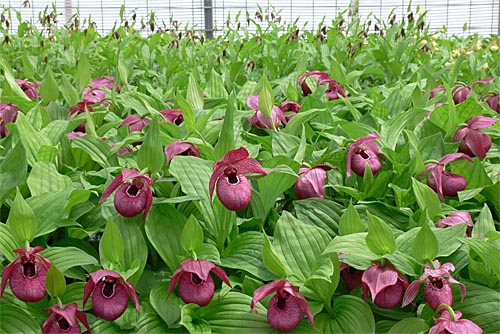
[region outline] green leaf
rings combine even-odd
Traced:
[[[86,152],[90,157],[94,161],[98,163],[101,167],[106,168],[114,165],[107,160],[110,155],[111,149],[107,143],[101,139],[91,135],[87,135],[74,139],[71,143],[72,148],[79,148]]]
[[[210,98],[227,98],[228,94],[224,86],[224,83],[221,75],[220,75],[213,69],[212,69],[206,88],[207,96]]]
[[[37,221],[37,232],[36,236],[44,235],[54,231],[58,228],[64,226],[79,225],[74,221],[67,220],[69,212],[65,210],[69,200],[71,192],[72,192],[70,188],[66,188],[65,190],[56,192],[50,192],[40,195],[28,198],[27,201],[33,210]]]
[[[169,282],[161,282],[156,285],[152,289],[149,296],[149,300],[154,309],[163,320],[169,327],[173,327],[178,324],[181,314],[181,310],[183,305],[183,301],[177,295],[173,294],[166,298],[168,291]]]
[[[263,75],[261,81],[261,86],[262,86],[259,97],[258,104],[260,110],[265,116],[271,120],[273,127],[277,127],[277,125],[273,123],[272,110],[274,106],[274,94],[271,85],[267,79],[266,75]]]
[[[12,234],[9,225],[5,224],[0,224],[0,253],[11,263],[18,254],[12,251],[15,249],[20,248],[24,246],[24,244],[17,241]]]
[[[493,218],[488,206],[485,203],[477,219],[472,231],[472,237],[483,237],[490,231],[496,231]]]
[[[388,334],[421,334],[425,333],[429,330],[429,326],[424,319],[414,317],[410,317],[402,320],[397,323],[389,330]]]
[[[74,267],[88,265],[93,265],[98,264],[97,259],[79,248],[73,247],[49,247],[42,251],[41,255],[50,260],[62,273],[66,273],[66,271]]]
[[[464,238],[463,242],[467,244],[471,250],[478,254],[478,255],[486,266],[494,273],[500,282],[500,258],[498,255],[500,252],[500,248],[486,241],[477,239],[469,238]]]
[[[304,223],[322,228],[324,230],[333,238],[338,234],[339,223],[342,210],[342,206],[333,201],[321,198],[310,198],[302,200],[294,201],[295,211],[298,219]]]
[[[234,115],[236,108],[236,97],[233,91],[229,97],[222,127],[219,136],[218,140],[215,146],[215,158],[220,159],[230,150],[235,148],[234,123]]]
[[[187,92],[186,98],[192,109],[203,109],[203,98],[201,90],[199,86],[198,87],[198,82],[192,72],[189,77]]]
[[[169,333],[173,332],[174,333],[178,333],[179,331],[178,329],[170,330],[160,316],[159,316],[154,312],[149,312],[142,315],[137,321],[133,323],[134,326],[132,331],[136,333]],[[109,334],[123,332],[123,328],[118,328],[118,331],[115,326],[114,331],[110,330]]]
[[[419,206],[422,210],[426,210],[429,215],[431,219],[441,214],[441,203],[437,194],[437,193],[428,186],[420,182],[413,178],[412,179],[412,187],[414,191],[415,197]]]
[[[201,309],[199,305],[191,303],[183,306],[181,312],[181,319],[180,324],[186,328],[190,334],[211,334],[211,330],[210,326],[207,321],[200,317]]]
[[[377,217],[369,213],[368,214],[368,233],[366,237],[366,243],[369,249],[374,253],[379,255],[383,255],[387,253],[393,253],[396,248],[396,243],[394,235],[391,229],[384,221]]]
[[[262,259],[265,266],[274,274],[279,277],[287,277],[287,270],[284,263],[276,253],[276,252],[270,241],[268,236],[264,232],[264,244],[262,254]]]
[[[118,74],[118,79],[126,86],[128,83],[128,70],[124,60],[120,57],[118,60],[117,68]]]
[[[19,243],[31,242],[33,240],[37,230],[37,224],[36,219],[34,213],[32,209],[29,205],[24,199],[18,189],[17,191],[7,220],[7,224],[9,225],[12,235],[16,238]]]
[[[16,122],[16,126],[19,135],[26,150],[28,163],[32,166],[35,164],[37,155],[41,147],[45,145],[50,146],[52,145],[51,141],[46,137],[40,134],[31,124],[23,113],[18,113]]]
[[[11,192],[14,188],[24,181],[27,171],[27,162],[26,151],[22,141],[19,141],[13,149],[9,150],[3,159],[0,163],[0,204],[2,204],[5,196]]]
[[[65,74],[61,74],[61,92],[65,100],[69,106],[73,106],[77,104],[81,99],[80,95],[74,86],[69,80]]]
[[[120,263],[120,260],[123,254],[124,250],[124,241],[120,231],[114,222],[111,219],[107,221],[106,226],[99,245],[101,255],[105,257],[109,261],[116,264]]]
[[[343,254],[342,261],[357,269],[363,270],[372,265],[372,261],[376,260],[381,257],[374,253],[367,247],[365,239],[367,234],[368,233],[365,232],[361,233],[357,233],[334,237],[323,252],[325,254],[334,252]]]
[[[55,192],[64,190],[68,188],[72,187],[72,181],[68,176],[60,174],[57,170],[55,164],[50,162],[44,161],[39,161],[34,164],[32,168],[31,172],[27,179],[27,183],[30,190],[32,196],[36,196],[41,195],[48,192]]]
[[[178,94],[176,97],[175,101],[181,110],[184,119],[184,123],[188,132],[191,133],[195,133],[196,129],[195,122],[195,116],[191,106],[189,103],[182,95]]]
[[[181,235],[181,240],[184,247],[188,252],[193,251],[202,245],[204,237],[203,231],[197,219],[192,215],[187,219],[187,220]]]
[[[23,91],[20,87],[15,80],[15,77],[12,70],[7,61],[2,58],[0,58],[0,68],[3,69],[4,75],[4,77],[9,86],[10,90],[14,93],[13,95],[17,96],[23,100],[29,101],[30,100]]]
[[[187,219],[176,209],[172,206],[167,204],[153,205],[145,222],[145,231],[148,239],[151,243],[162,259],[173,273],[178,267],[179,259],[187,255],[186,251],[183,246],[181,241],[183,228]],[[164,218],[168,216],[168,220]],[[164,232],[168,230],[168,234]]]
[[[414,253],[415,257],[420,263],[431,262],[435,259],[438,253],[438,242],[436,237],[431,229],[428,224],[424,224],[418,233],[415,239],[413,246]]]
[[[160,171],[165,161],[165,155],[163,151],[162,144],[160,136],[160,132],[158,116],[153,118],[144,137],[144,140],[138,152],[137,157],[137,162],[139,169],[143,170],[147,168],[150,175],[155,175],[159,171]]]
[[[54,78],[53,73],[49,66],[47,68],[45,74],[39,89],[41,98],[45,104],[47,104],[58,99],[59,95],[59,86],[58,82]]]
[[[48,294],[53,298],[57,297],[62,298],[65,292],[66,288],[66,282],[64,277],[62,273],[58,269],[55,264],[52,263],[47,273],[46,278],[46,286]]]
[[[269,281],[275,278],[275,275],[265,268],[262,258],[264,245],[264,236],[262,233],[254,231],[249,231],[238,235],[235,240],[232,240],[222,255],[221,262],[222,266],[238,270],[243,270],[264,281]]]
[[[365,226],[362,221],[357,211],[350,202],[349,205],[340,218],[339,223],[339,227],[338,227],[340,235],[346,235],[350,234],[355,233],[365,232]]]
[[[6,334],[16,334],[21,333],[25,334],[36,333],[40,333],[40,325],[37,321],[32,315],[22,308],[18,307],[14,305],[1,303],[0,306],[0,312],[2,321],[0,321],[0,332]]]
[[[78,61],[77,72],[77,78],[79,86],[79,90],[82,91],[90,83],[92,77],[90,69],[90,65],[85,54],[86,53],[81,53]]]
[[[329,235],[323,230],[315,226],[307,225],[301,222],[285,210],[282,215],[278,220],[275,227],[273,245],[279,258],[282,259],[290,274],[303,282],[309,278],[319,259],[331,239]]]
[[[315,324],[321,333],[359,333],[368,334],[375,333],[375,323],[374,316],[368,304],[364,301],[361,298],[349,295],[343,295],[335,298],[333,305],[332,316],[324,312],[321,313],[315,317]]]

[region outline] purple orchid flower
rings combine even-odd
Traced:
[[[429,187],[436,191],[441,200],[444,202],[444,195],[449,196],[457,196],[458,191],[464,190],[466,186],[466,182],[465,178],[457,174],[445,171],[446,164],[460,158],[463,158],[471,162],[473,162],[471,158],[467,155],[462,153],[454,153],[452,154],[448,154],[444,156],[436,163],[434,162],[426,164],[424,172],[422,174],[428,173],[427,178],[427,183]]]
[[[13,249],[18,254],[15,259],[8,265],[4,269],[2,273],[2,278],[0,290],[0,297],[2,296],[8,280],[12,293],[19,299],[26,302],[36,302],[42,300],[46,294],[46,275],[50,267],[51,262],[38,253],[46,248],[40,246],[30,247],[29,250],[24,249]]]
[[[228,151],[222,159],[214,164],[214,171],[210,179],[209,188],[210,197],[212,198],[213,192],[215,187],[218,196],[222,204],[228,209],[234,211],[242,210],[249,205],[251,197],[251,187],[250,183],[244,174],[253,173],[265,175],[269,173],[254,159],[249,157],[248,151],[243,147],[238,149]]]
[[[83,307],[92,293],[92,305],[95,315],[103,319],[111,321],[116,319],[122,315],[126,309],[130,298],[134,303],[138,314],[140,314],[140,309],[139,300],[132,284],[124,280],[121,275],[113,271],[101,269],[90,274],[91,278],[86,284],[84,288]]]
[[[349,147],[346,157],[346,173],[349,178],[351,175],[351,170],[360,176],[364,175],[366,163],[375,175],[380,170],[381,164],[378,156],[379,148],[375,140],[381,137],[375,132],[369,134],[354,141]]]
[[[482,101],[486,102],[489,106],[492,109],[498,113],[500,113],[500,93],[488,93],[490,94],[486,94],[482,99]]]
[[[69,140],[72,141],[76,139],[77,138],[85,136],[87,134],[84,132],[75,131],[66,134]]]
[[[499,119],[490,117],[476,116],[469,119],[466,123],[467,125],[458,129],[454,135],[453,140],[455,142],[460,142],[459,151],[470,156],[475,156],[479,158],[484,158],[491,147],[492,143],[490,136],[484,133],[480,132],[480,130],[491,126],[496,123]]]
[[[168,295],[170,295],[178,281],[178,293],[182,300],[187,304],[192,303],[198,304],[200,306],[205,306],[209,304],[213,297],[215,288],[213,279],[210,274],[211,271],[232,289],[232,286],[224,270],[211,262],[206,260],[200,260],[188,259],[180,262],[180,268],[175,271],[170,281],[168,291]]]
[[[146,218],[152,204],[153,196],[151,186],[155,181],[146,174],[142,176],[137,169],[122,168],[122,173],[116,176],[112,183],[105,189],[99,201],[102,202],[112,194],[116,189],[117,191],[114,198],[114,206],[118,213],[125,217],[134,217],[144,210],[143,220]]]
[[[405,276],[399,273],[390,263],[383,264],[385,265],[377,264],[373,265],[364,271],[362,276],[363,292],[364,290],[363,296],[366,301],[367,299],[369,290],[373,303],[382,308],[393,308],[402,300],[405,290],[408,286],[408,282]]]
[[[319,80],[318,85],[328,84],[328,86],[325,92],[327,96],[328,100],[334,100],[339,99],[339,96],[346,98],[347,96],[344,89],[342,85],[338,84],[335,80],[327,79],[321,79],[323,80]]]
[[[294,186],[295,193],[298,199],[303,199],[315,197],[320,198],[324,198],[326,195],[324,187],[325,186],[326,172],[327,171],[332,169],[332,167],[323,164],[310,168],[299,168],[299,176]]]
[[[180,125],[184,120],[181,109],[166,109],[159,112],[165,117],[165,118],[167,122],[172,123],[176,125]],[[163,119],[159,120],[163,122]]]
[[[15,105],[10,103],[0,102],[0,138],[2,137],[6,137],[9,133],[9,132],[6,127],[7,124],[15,122],[17,118],[17,113],[21,110]]]
[[[287,121],[282,110],[278,106],[273,106],[272,111],[272,121],[260,111],[258,104],[259,96],[258,94],[254,94],[247,97],[247,106],[252,109],[256,111],[253,117],[249,119],[250,123],[260,128],[269,129],[277,129],[282,122],[285,125]]]
[[[93,79],[91,83],[91,88],[94,89],[100,89],[104,87],[109,88],[107,89],[112,90],[114,87],[114,82],[115,78],[112,76],[103,76],[105,77],[101,77]],[[117,92],[120,92],[121,88],[121,85],[118,85],[116,89]]]
[[[16,78],[16,82],[20,87],[26,95],[29,98],[33,100],[37,99],[40,95],[37,89],[40,85],[41,83],[39,82],[35,83],[28,81],[17,79]]]
[[[419,279],[412,282],[408,287],[403,298],[402,308],[408,305],[414,300],[418,293],[421,282],[425,281],[424,288],[424,297],[430,307],[435,311],[436,311],[441,304],[452,305],[453,297],[450,283],[455,283],[460,285],[462,294],[462,302],[465,295],[466,289],[464,285],[456,280],[451,276],[450,271],[454,271],[456,267],[451,263],[444,263],[442,266],[438,259],[433,261],[434,265],[432,266],[424,263],[424,273]]]
[[[280,107],[279,107],[285,117],[285,118],[287,122],[291,120],[300,110],[301,108],[300,104],[297,103],[293,101],[285,101],[283,102],[282,102]]]
[[[176,140],[164,148],[164,150],[166,157],[167,161],[170,165],[171,160],[176,156],[181,155],[200,157],[199,150],[196,146],[190,143],[179,140]]]
[[[307,72],[298,77],[298,83],[301,87],[303,92],[303,95],[306,96],[312,93],[311,89],[307,83],[307,78],[309,77],[313,77],[317,79],[319,81],[323,80],[327,80],[330,78],[329,77],[328,73],[320,71],[310,71],[312,72]]]
[[[91,104],[97,104],[104,100],[106,96],[106,94],[103,90],[95,88],[85,88],[83,92],[83,98],[82,102],[85,102]]]
[[[254,292],[251,304],[251,309],[257,313],[256,304],[262,299],[272,293],[276,293],[271,299],[268,306],[267,317],[272,328],[281,332],[291,331],[297,326],[304,312],[306,315],[310,324],[314,327],[314,322],[313,317],[306,299],[299,292],[299,287],[292,285],[288,280],[279,280],[272,283],[257,288]]]
[[[350,266],[344,262],[340,262],[340,275],[344,282],[348,290],[350,291],[359,286],[362,285],[362,278],[364,271],[365,270],[359,270],[355,268]],[[340,260],[341,256],[339,253],[339,258]]]
[[[146,118],[142,118],[138,115],[136,114],[132,114],[128,116],[119,124],[119,127],[127,125],[129,125],[129,131],[131,132],[138,131],[136,132],[141,132],[146,125],[150,123],[150,120]]]
[[[467,319],[461,319],[462,313],[458,311],[454,311],[453,317],[448,310],[443,310],[441,313],[439,318],[434,318],[435,326],[431,327],[428,334],[482,334],[483,330],[477,325],[473,322]]]
[[[490,82],[493,78],[486,78],[484,79],[475,81],[468,85],[462,84],[457,85],[454,87],[452,89],[453,100],[456,105],[465,101],[470,94],[472,90],[472,86],[476,84],[486,84]],[[434,98],[436,92],[447,90],[441,85],[431,90],[430,95],[430,99]]]
[[[78,115],[83,113],[87,111],[92,113],[93,109],[89,102],[79,102],[76,106],[72,106],[68,114],[68,118],[75,114]],[[79,124],[75,130],[78,132],[85,132],[85,130],[86,122],[83,122]]]
[[[77,303],[71,303],[71,304],[60,306],[56,304],[49,308],[45,309],[45,310],[49,315],[48,319],[42,324],[42,334],[81,334],[80,324],[79,326],[77,319],[81,321],[90,333],[92,330],[87,321],[85,313],[77,309]]]
[[[469,212],[463,211],[455,211],[457,212],[453,212],[446,217],[441,219],[436,223],[436,227],[441,228],[446,228],[452,226],[461,224],[466,223],[468,227],[465,233],[466,236],[471,236],[471,230],[474,225],[472,218]]]

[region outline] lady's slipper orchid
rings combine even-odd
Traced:
[[[38,253],[46,248],[40,246],[30,247],[29,250],[24,249],[14,249],[14,252],[19,253],[13,261],[3,269],[0,293],[1,298],[8,280],[10,280],[9,284],[12,292],[19,299],[26,302],[37,302],[44,298],[46,294],[46,276],[51,264],[51,262]]]
[[[319,80],[318,85],[328,84],[328,86],[325,92],[327,96],[328,100],[334,100],[339,99],[339,96],[346,97],[348,97],[347,96],[344,89],[342,85],[338,84],[335,80],[327,79],[321,79],[323,80]]]
[[[17,79],[16,78],[16,82],[20,87],[26,95],[29,98],[33,100],[37,99],[40,95],[37,89],[40,85],[40,82],[35,83],[28,81]]]
[[[170,295],[178,281],[178,294],[185,303],[194,303],[200,306],[206,306],[212,300],[214,293],[214,281],[210,274],[211,271],[231,288],[232,286],[224,270],[211,262],[206,260],[200,260],[188,259],[180,262],[180,268],[175,271],[171,279],[168,290],[168,294]]]
[[[104,191],[100,199],[100,203],[107,198],[117,189],[114,199],[114,206],[118,213],[125,217],[134,217],[144,210],[143,219],[146,218],[152,204],[153,197],[151,187],[154,182],[147,174],[143,175],[136,169],[123,168],[121,174],[117,175],[113,181]]]
[[[306,96],[312,93],[312,91],[307,82],[307,78],[312,77],[316,78],[318,81],[330,79],[328,73],[320,71],[310,71],[312,72],[307,72],[298,77],[298,84],[301,86],[304,96]]]
[[[459,151],[466,154],[480,158],[484,158],[491,147],[492,141],[489,135],[480,132],[480,130],[491,126],[496,123],[499,119],[490,117],[476,116],[466,122],[467,125],[457,130],[452,140],[460,143]]]
[[[121,316],[125,311],[130,297],[134,303],[138,314],[140,313],[139,301],[134,288],[130,283],[125,281],[120,274],[113,271],[101,269],[90,274],[91,278],[86,284],[84,290],[83,307],[92,293],[92,307],[96,316],[106,320],[114,320]]]
[[[211,199],[216,186],[217,195],[224,206],[228,209],[234,211],[242,210],[249,205],[251,197],[251,187],[250,183],[244,174],[253,173],[265,175],[269,173],[261,167],[257,160],[250,158],[247,150],[243,147],[238,149],[228,151],[222,159],[214,164],[214,171],[210,179],[209,188],[209,192]]]
[[[141,132],[144,127],[151,122],[150,121],[150,120],[146,118],[142,118],[138,115],[134,114],[132,114],[128,116],[119,124],[119,127],[127,125],[129,125],[129,131],[131,132],[138,131],[136,132]]]
[[[448,154],[444,156],[436,163],[434,162],[426,164],[424,172],[422,174],[428,173],[427,178],[427,183],[429,187],[436,191],[441,200],[444,201],[444,195],[449,196],[457,196],[458,191],[464,190],[466,186],[466,182],[465,178],[457,174],[445,171],[446,164],[460,158],[463,158],[471,162],[473,162],[471,158],[467,155],[462,153],[454,153],[452,154]]]
[[[101,102],[106,97],[106,93],[103,90],[99,89],[85,88],[83,94],[83,98],[82,102],[93,104],[97,104]]]
[[[249,119],[250,123],[260,128],[269,129],[277,129],[281,123],[286,124],[287,121],[282,110],[278,106],[273,106],[272,111],[272,121],[260,111],[258,104],[259,97],[258,93],[253,95],[250,95],[247,99],[247,106],[252,109],[256,111],[253,117]]]
[[[106,77],[101,77],[93,79],[91,83],[91,88],[94,89],[100,89],[104,87],[110,89],[108,90],[112,90],[114,87],[114,77],[112,76],[104,76]],[[116,90],[118,91],[116,92],[120,92],[122,86],[118,85]]]
[[[280,109],[284,115],[287,122],[291,119],[299,112],[301,108],[300,104],[297,103],[292,101],[285,101],[281,103]]]
[[[393,308],[403,299],[404,292],[408,286],[408,282],[405,276],[399,273],[390,263],[383,264],[385,265],[377,264],[373,265],[364,271],[362,277],[362,281],[365,301],[367,299],[369,290],[373,303],[382,308]]]
[[[351,175],[351,170],[360,176],[364,175],[366,163],[369,167],[374,175],[380,170],[381,164],[378,156],[379,148],[375,140],[381,137],[375,132],[369,134],[354,141],[349,147],[346,157],[346,173],[349,178]]]
[[[314,327],[313,317],[306,299],[299,292],[299,287],[292,285],[288,280],[280,280],[257,288],[254,292],[251,304],[251,309],[255,312],[257,312],[256,305],[259,301],[268,295],[275,292],[276,293],[271,299],[268,306],[267,318],[272,328],[279,331],[284,332],[293,330],[298,324],[304,311],[310,324]]]
[[[42,324],[42,334],[80,334],[81,332],[80,326],[77,320],[80,320],[90,333],[92,330],[87,321],[85,313],[77,309],[77,303],[71,303],[71,304],[60,306],[56,304],[44,310],[49,314],[49,318]]]
[[[299,176],[297,180],[294,185],[295,193],[298,199],[303,199],[315,197],[320,198],[324,198],[326,194],[324,189],[326,176],[326,171],[331,170],[332,167],[325,165],[318,165],[311,168],[299,168]]]
[[[454,311],[454,316],[452,316],[448,310],[443,310],[440,314],[440,318],[434,318],[435,325],[429,329],[429,334],[482,334],[483,330],[477,325],[473,322],[469,320],[465,319],[461,319],[462,313],[458,311]]]
[[[486,84],[494,78],[486,78],[484,79],[475,81],[468,85],[462,84],[456,86],[452,88],[452,94],[453,100],[455,105],[462,103],[467,99],[470,94],[472,90],[472,86],[476,84]],[[441,85],[430,91],[430,99],[434,98],[436,92],[447,90]]]
[[[164,150],[167,160],[168,163],[170,163],[174,156],[183,155],[191,156],[200,157],[199,150],[196,146],[190,143],[181,141],[180,140],[176,140],[164,148]]]
[[[467,229],[465,234],[466,236],[470,236],[472,227],[474,227],[474,222],[473,224],[472,218],[469,212],[463,211],[455,211],[457,212],[453,212],[446,217],[441,219],[436,223],[436,227],[441,228],[446,228],[451,226],[458,225],[465,223],[467,223]]]
[[[490,107],[492,109],[498,113],[500,113],[500,93],[489,93],[482,98],[482,101],[486,102]]]
[[[15,122],[17,118],[17,113],[19,112],[19,108],[15,105],[10,103],[0,102],[0,137],[4,137],[8,135],[9,132],[6,127],[7,124]]]
[[[446,263],[442,265],[437,259],[432,267],[428,264],[424,264],[424,273],[419,279],[412,282],[408,287],[405,293],[402,306],[404,307],[411,303],[414,300],[418,293],[421,282],[425,280],[424,289],[424,297],[430,307],[435,311],[436,311],[441,304],[452,305],[453,298],[450,283],[455,283],[460,285],[462,294],[462,301],[464,297],[466,289],[464,285],[456,280],[451,276],[450,271],[454,271],[456,267],[451,263]]]
[[[172,123],[176,125],[181,125],[179,124],[183,123],[184,119],[182,115],[182,111],[179,109],[167,109],[160,111],[160,112],[165,118],[167,122]],[[160,120],[163,121],[163,120],[164,119]]]
[[[359,286],[362,285],[362,276],[364,272],[364,270],[359,270],[355,268],[350,266],[344,262],[340,262],[340,275],[344,282],[348,290],[350,291]],[[339,253],[339,258],[341,257]]]

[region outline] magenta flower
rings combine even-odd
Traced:
[[[222,159],[214,164],[214,171],[210,179],[209,188],[209,192],[211,199],[215,187],[218,196],[222,204],[228,209],[234,211],[242,210],[249,205],[251,197],[251,187],[250,183],[244,174],[253,173],[267,175],[268,171],[264,170],[257,160],[250,158],[247,150],[243,147],[238,149],[228,151]]]
[[[77,309],[77,303],[71,303],[71,304],[60,306],[56,304],[44,310],[49,314],[49,318],[42,324],[42,334],[80,334],[81,332],[80,326],[77,319],[81,321],[90,333],[92,330],[87,321],[85,313]]]
[[[30,247],[29,250],[24,249],[13,249],[18,254],[13,262],[6,266],[2,273],[2,278],[0,290],[0,297],[2,296],[8,280],[10,279],[10,287],[13,294],[19,299],[26,302],[36,302],[42,300],[46,294],[46,275],[51,265],[50,261],[39,254],[38,253],[46,248],[40,246]]]
[[[448,310],[443,310],[441,313],[439,318],[434,318],[435,326],[431,327],[428,334],[479,334],[484,333],[482,329],[472,321],[465,319],[461,319],[462,313],[458,311],[454,311],[453,317]]]
[[[442,201],[444,201],[444,195],[449,196],[457,196],[458,191],[464,190],[466,186],[466,182],[465,178],[457,174],[445,171],[446,164],[460,158],[464,158],[472,163],[472,159],[467,155],[462,153],[455,153],[451,154],[444,155],[437,163],[434,162],[426,164],[424,172],[422,174],[428,173],[427,178],[427,183],[429,187],[436,191]]]
[[[446,263],[442,265],[438,260],[434,260],[434,265],[432,266],[424,263],[424,273],[419,279],[412,282],[408,287],[404,295],[402,307],[406,306],[414,300],[418,293],[421,282],[425,281],[424,288],[424,297],[430,307],[435,311],[436,311],[441,304],[452,305],[453,300],[452,291],[450,283],[455,283],[460,285],[462,294],[462,301],[464,297],[466,289],[464,285],[456,280],[451,276],[450,271],[454,271],[456,267],[451,263]]]
[[[170,281],[168,291],[168,295],[170,295],[178,281],[178,294],[185,303],[194,303],[200,306],[206,306],[212,300],[214,293],[214,281],[210,274],[211,271],[231,288],[232,286],[224,270],[211,262],[206,260],[200,260],[188,259],[180,262],[180,268],[175,271]]]
[[[489,106],[492,109],[498,113],[500,113],[500,93],[489,93],[482,98],[482,101],[486,102]]]
[[[169,164],[174,157],[179,155],[190,156],[200,157],[199,150],[196,146],[190,143],[181,141],[180,140],[176,140],[164,148],[164,150],[167,160]]]
[[[90,105],[90,103],[84,102],[79,102],[76,106],[72,106],[68,114],[68,118],[74,114],[78,115],[83,113],[87,111],[90,112],[94,111],[93,110],[93,109]],[[86,122],[81,122],[83,123],[79,124],[75,130],[78,132],[85,132],[85,130]]]
[[[101,102],[106,97],[106,93],[103,90],[95,88],[85,88],[83,92],[83,98],[82,102],[93,104],[97,104]]]
[[[340,262],[340,275],[349,291],[354,289],[362,284],[362,278],[364,271],[365,270],[359,270],[355,268],[350,266],[344,262]],[[339,257],[340,259],[340,255],[339,253]]]
[[[315,197],[324,198],[326,194],[324,189],[326,176],[326,171],[331,170],[332,167],[325,165],[321,164],[311,168],[299,168],[299,176],[294,186],[295,193],[298,199],[303,199]]]
[[[15,122],[17,118],[17,113],[21,110],[15,105],[10,103],[0,102],[0,139],[1,137],[5,137],[7,136],[9,132],[6,127],[7,124]]]
[[[109,88],[107,89],[112,90],[114,87],[114,77],[112,76],[104,76],[106,77],[101,77],[93,79],[91,83],[91,88],[94,89],[100,89],[104,87]],[[119,86],[118,84],[116,91],[120,93],[121,88],[120,84]]]
[[[323,80],[319,80],[318,85],[328,84],[328,86],[325,92],[327,96],[328,100],[334,100],[339,99],[339,96],[346,97],[348,97],[347,96],[342,85],[338,84],[335,80],[327,79],[321,79]]]
[[[134,217],[144,210],[143,220],[146,218],[152,204],[153,196],[151,186],[154,182],[147,174],[143,175],[136,169],[122,168],[122,173],[117,175],[113,181],[104,191],[99,201],[102,202],[112,194],[116,189],[117,191],[114,198],[114,206],[118,213],[125,217]]]
[[[496,123],[499,119],[481,116],[476,116],[466,121],[467,125],[458,129],[454,135],[453,140],[455,142],[460,142],[459,151],[470,156],[476,156],[479,158],[484,158],[491,147],[492,141],[489,135],[480,132],[480,130],[491,126]]]
[[[440,91],[444,91],[447,89],[444,86],[440,85],[439,86],[430,90],[430,99],[434,98],[435,97],[435,93]]]
[[[176,125],[180,125],[184,120],[182,115],[182,111],[179,109],[166,109],[159,112],[165,117],[165,118],[167,122],[172,123]],[[162,120],[159,121],[163,121],[163,118]]]
[[[300,104],[297,103],[292,101],[285,101],[281,103],[280,109],[284,115],[287,122],[291,120],[300,110],[301,108]]]
[[[28,81],[17,79],[16,78],[16,82],[20,87],[26,95],[29,98],[33,100],[37,99],[40,96],[37,90],[37,89],[40,85],[40,82],[35,83]]]
[[[298,77],[298,84],[301,86],[304,96],[306,96],[312,93],[312,91],[307,82],[307,78],[312,77],[316,78],[318,81],[330,79],[328,73],[320,71],[310,71],[312,72],[307,72]]]
[[[351,170],[362,177],[364,174],[366,163],[375,175],[380,170],[381,164],[378,156],[379,148],[376,142],[376,139],[381,137],[375,132],[369,134],[354,141],[349,147],[346,157],[346,173],[349,178],[351,175]]]
[[[467,98],[471,91],[472,90],[470,86],[461,85],[457,85],[452,89],[453,99],[454,103],[457,104],[464,102]]]
[[[267,317],[272,328],[281,332],[291,331],[297,326],[304,312],[306,315],[310,324],[314,327],[313,317],[306,299],[299,292],[299,287],[292,285],[288,280],[279,280],[257,288],[254,292],[251,304],[251,309],[257,313],[256,304],[258,302],[265,297],[272,293],[276,293],[271,299],[268,306]]]
[[[390,263],[386,263],[385,265],[377,264],[371,266],[365,270],[362,276],[363,291],[364,299],[367,300],[369,290],[373,303],[382,308],[392,308],[399,304],[403,297],[405,289],[408,287],[408,282],[405,276],[399,273]]]
[[[473,224],[472,218],[469,212],[463,211],[455,211],[457,212],[453,212],[446,217],[441,219],[436,223],[436,227],[441,228],[446,228],[452,226],[461,224],[466,223],[468,227],[465,234],[466,236],[470,236],[471,234],[471,228],[474,227],[474,222]]]
[[[141,132],[142,130],[146,125],[150,123],[150,120],[146,118],[142,118],[138,115],[136,114],[132,114],[128,116],[119,124],[119,127],[127,125],[129,125],[129,131],[132,132],[136,131]]]
[[[72,141],[76,139],[77,138],[82,137],[86,135],[86,133],[84,132],[74,131],[76,132],[71,132],[66,134],[69,140]]]
[[[103,319],[111,321],[116,319],[122,315],[127,307],[129,298],[134,302],[138,315],[140,312],[140,307],[138,298],[134,288],[130,283],[125,281],[120,274],[113,271],[101,269],[90,274],[91,278],[86,284],[84,288],[83,307],[92,293],[92,305],[95,315]]]
[[[272,111],[272,121],[260,111],[258,104],[259,97],[258,93],[253,95],[248,96],[247,101],[247,106],[252,109],[256,111],[253,117],[250,118],[249,121],[252,125],[255,125],[260,128],[269,129],[277,129],[282,122],[285,125],[287,121],[282,110],[278,106],[273,106]]]

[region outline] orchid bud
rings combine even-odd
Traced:
[[[482,101],[486,102],[489,106],[492,109],[498,113],[500,113],[500,93],[495,93],[497,94],[491,93],[489,93],[482,98]]]
[[[369,291],[373,302],[373,303],[382,308],[392,308],[399,304],[403,297],[405,291],[408,286],[408,282],[405,276],[399,273],[389,262],[384,265],[378,264],[373,265],[364,271],[362,278],[364,300],[366,300],[368,296]]]
[[[294,186],[295,192],[298,199],[303,199],[315,197],[320,198],[324,198],[326,194],[324,189],[326,176],[326,171],[333,169],[329,166],[325,165],[319,165],[312,168],[300,168],[299,172],[299,176]]]
[[[7,136],[9,132],[6,127],[7,124],[15,122],[17,118],[17,113],[21,110],[15,105],[10,103],[0,102],[0,139],[1,137],[5,137]]]
[[[16,82],[26,95],[29,98],[33,100],[37,99],[40,95],[37,89],[40,85],[40,82],[35,83],[28,81],[17,79],[16,78]]]
[[[500,120],[495,118],[480,116],[475,116],[467,121],[467,126],[459,128],[454,135],[453,141],[460,142],[459,151],[471,156],[476,156],[479,158],[484,158],[491,147],[492,141],[489,135],[480,132],[480,130],[491,126]]]
[[[469,86],[456,86],[452,89],[453,99],[454,103],[457,104],[464,102],[467,98],[471,91],[471,87]]]

